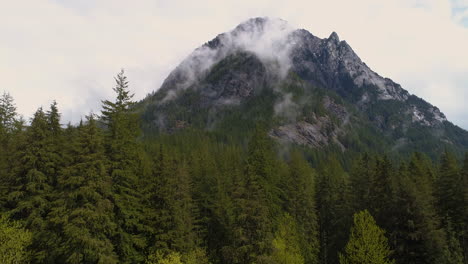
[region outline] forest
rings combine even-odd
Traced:
[[[339,152],[319,155],[320,150],[306,151],[300,146],[280,144],[269,137],[266,127],[260,122],[253,131],[246,134],[242,142],[209,131],[188,128],[170,133],[149,135],[142,132],[141,117],[134,107],[133,95],[123,74],[118,74],[114,88],[115,98],[103,101],[100,115],[91,113],[78,124],[63,125],[58,104],[54,102],[47,109],[39,108],[27,123],[17,114],[13,98],[5,92],[0,101],[0,263],[103,263],[190,264],[224,263],[229,264],[269,263],[274,264],[391,264],[468,264],[468,155],[461,157],[446,150],[436,161],[421,153],[389,157],[384,153],[356,153],[348,163]]]

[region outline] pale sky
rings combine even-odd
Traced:
[[[52,100],[57,100],[65,123],[69,121],[75,122],[92,110],[100,112],[100,100],[113,98],[113,77],[122,68],[126,69],[131,88],[136,93],[136,99],[142,99],[148,93],[157,90],[166,76],[177,64],[197,47],[210,40],[220,33],[232,30],[236,25],[252,17],[264,16],[282,18],[297,28],[304,28],[320,38],[328,37],[332,31],[336,31],[342,40],[346,40],[366,64],[381,75],[392,79],[405,89],[439,107],[447,116],[449,120],[468,130],[468,41],[468,0],[304,0],[227,0],[190,1],[186,0],[0,0],[0,92],[7,91],[14,97],[19,111],[28,120],[39,106],[48,107]]]

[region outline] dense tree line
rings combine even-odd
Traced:
[[[468,263],[468,154],[462,162],[448,152],[442,153],[440,162],[434,162],[420,153],[398,160],[379,155],[363,154],[355,157],[350,169],[344,169],[338,153],[331,153],[322,158],[313,160],[300,149],[293,146],[286,150],[268,137],[266,129],[260,125],[250,134],[246,145],[203,131],[192,129],[154,136],[143,136],[126,77],[123,71],[116,76],[115,99],[102,101],[102,116],[91,114],[75,126],[61,124],[59,108],[55,102],[46,110],[39,108],[29,124],[17,116],[12,97],[5,93],[0,100],[0,261],[4,263],[225,263],[233,264],[254,263],[321,263],[325,264],[364,263]]]

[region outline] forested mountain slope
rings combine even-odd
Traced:
[[[145,131],[151,134],[157,131],[171,131],[188,127],[192,127],[235,134],[253,128],[255,123],[260,120],[267,124],[271,136],[282,141],[316,148],[333,145],[337,149],[356,151],[371,150],[404,153],[421,151],[435,157],[448,148],[461,155],[468,148],[468,132],[450,123],[439,109],[405,90],[398,84],[373,72],[357,55],[346,41],[340,41],[336,33],[332,33],[329,38],[321,39],[302,29],[294,29],[284,20],[265,18],[254,18],[241,24],[231,31],[221,34],[196,50],[169,75],[159,90],[144,100],[142,104]]]
[[[217,264],[359,264],[365,263],[468,264],[468,154],[462,155],[467,148],[467,132],[449,123],[437,108],[403,90],[399,85],[372,72],[336,34],[322,40],[303,30],[291,29],[284,21],[259,18],[247,21],[232,31],[221,35],[197,50],[169,75],[161,89],[141,102],[133,102],[132,88],[123,70],[115,77],[114,98],[102,101],[101,115],[89,114],[77,125],[63,125],[58,103],[52,103],[48,109],[38,108],[29,124],[17,115],[12,96],[6,93],[0,98],[0,263],[74,263]]]

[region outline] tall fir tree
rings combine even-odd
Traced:
[[[345,245],[351,222],[349,219],[352,217],[349,181],[348,175],[343,169],[341,165],[336,158],[332,157],[325,161],[319,169],[316,195],[317,197],[317,207],[319,216],[320,248],[320,263],[328,264],[331,263],[338,263],[338,253]]]
[[[464,259],[464,264],[468,264],[468,153],[466,153],[465,156],[463,163],[463,166],[461,170],[461,185],[463,188],[463,201],[462,203],[464,206],[462,217],[463,226],[462,224],[461,229],[462,230],[460,234],[461,239],[460,243],[462,248]]]
[[[268,263],[268,257],[271,253],[271,246],[273,227],[271,202],[275,199],[272,189],[270,180],[274,178],[273,173],[273,162],[270,142],[262,128],[257,127],[251,140],[248,147],[248,154],[244,170],[244,175],[236,180],[232,196],[234,204],[234,217],[230,232],[230,245],[223,248],[223,253],[226,263]]]
[[[297,234],[300,240],[300,247],[302,251],[302,255],[305,259],[305,263],[318,263],[319,248],[318,229],[318,219],[315,198],[315,173],[311,168],[307,162],[298,151],[293,151],[291,155],[291,159],[289,163],[289,173],[286,185],[284,187],[287,192],[287,198],[286,209],[297,222]]]
[[[17,146],[16,142],[17,136],[21,131],[20,121],[18,119],[14,102],[12,97],[8,93],[4,93],[0,98],[0,212],[6,210],[7,197],[14,180],[14,174],[13,176],[12,171],[14,160],[14,155]]]
[[[58,243],[62,243],[49,248],[49,254],[53,257],[51,261],[57,263],[117,263],[118,259],[111,240],[116,231],[111,190],[111,180],[106,168],[107,162],[104,153],[103,137],[94,117],[90,114],[86,123],[78,126],[78,135],[73,143],[71,164],[64,169],[58,181],[59,189],[58,199],[52,203],[52,209],[48,216],[50,230],[57,233]]]
[[[373,189],[375,185],[376,181],[376,164],[375,159],[371,157],[367,152],[358,158],[354,163],[350,175],[350,181],[352,192],[352,196],[353,210],[356,211],[366,210],[375,211],[374,207],[375,199]]]
[[[409,163],[401,166],[399,174],[399,184],[396,193],[396,202],[395,206],[398,210],[395,213],[395,221],[391,236],[396,240],[392,242],[395,246],[395,257],[397,262],[402,263],[437,263],[442,259],[445,246],[446,248],[445,233],[441,226],[435,207],[435,202],[433,183],[433,176],[424,158],[419,154],[414,154]]]
[[[112,188],[114,203],[114,208],[118,227],[115,239],[116,246],[116,250],[122,263],[127,263],[144,260],[144,251],[147,246],[147,242],[144,233],[146,230],[143,219],[143,210],[141,202],[141,194],[139,190],[140,168],[139,151],[139,147],[136,140],[140,130],[137,117],[132,111],[132,107],[134,103],[128,87],[128,82],[123,70],[115,77],[116,84],[113,89],[116,94],[116,98],[114,102],[107,100],[103,101],[102,109],[102,116],[106,129],[106,135],[105,140],[106,152],[109,162],[109,171],[112,181]]]
[[[468,227],[465,216],[468,209],[468,201],[465,194],[467,186],[465,184],[463,177],[463,171],[458,167],[458,163],[455,156],[446,150],[441,157],[439,172],[436,184],[437,187],[436,192],[438,200],[437,207],[442,218],[445,227],[448,233],[448,240],[449,242],[454,239],[458,239],[460,244],[464,245],[464,236]],[[453,249],[449,251],[454,251]]]
[[[0,215],[0,263],[6,264],[29,263],[30,261],[30,253],[28,248],[31,243],[32,239],[32,233],[29,231],[23,228],[19,222],[9,221],[5,215]]]
[[[355,214],[353,218],[354,223],[351,229],[351,232],[349,240],[345,248],[343,255],[340,255],[340,264],[391,264],[395,262],[389,258],[391,252],[387,242],[387,238],[385,236],[385,231],[379,227],[377,225],[371,214],[366,210],[364,210]]]
[[[15,182],[11,192],[9,194],[9,201],[13,207],[9,213],[13,219],[23,221],[28,229],[33,230],[33,237],[34,259],[39,262],[43,260],[47,255],[43,239],[47,239],[46,229],[47,227],[46,216],[50,208],[50,201],[53,195],[53,189],[51,179],[48,174],[55,169],[56,156],[51,149],[52,148],[50,139],[51,135],[49,130],[47,117],[41,107],[36,112],[30,126],[27,131],[24,141],[19,149],[16,159],[20,160],[15,169]]]
[[[287,214],[279,218],[279,222],[278,227],[272,242],[273,246],[272,260],[275,261],[272,263],[283,264],[295,264],[314,263],[312,262],[306,262],[302,254],[304,252],[301,248],[300,236],[298,232],[298,228],[296,226],[296,222],[294,218]]]

